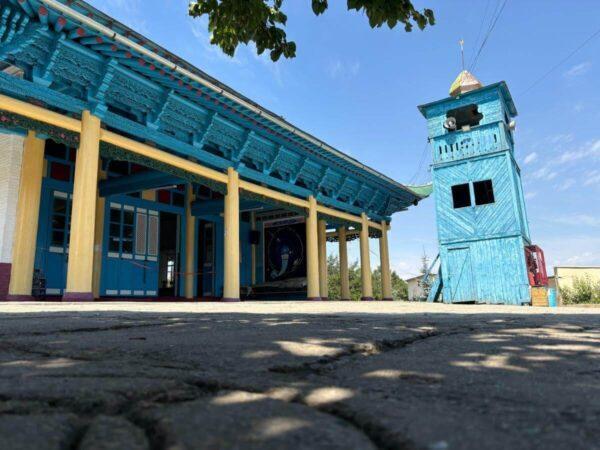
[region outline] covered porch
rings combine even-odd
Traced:
[[[30,299],[43,289],[46,296],[68,300],[91,300],[101,298],[174,299],[219,299],[236,302],[258,285],[295,279],[303,299],[328,299],[326,240],[337,239],[340,247],[342,298],[349,298],[347,276],[347,236],[359,236],[362,273],[362,299],[373,299],[369,237],[380,238],[383,298],[391,299],[387,235],[392,214],[414,205],[427,195],[397,182],[341,152],[252,101],[81,0],[70,2],[43,0],[0,0],[4,27],[0,35],[0,127],[10,138],[0,155],[10,159],[5,191],[6,216],[12,218],[3,239],[5,251],[0,262],[0,295],[15,300]],[[267,247],[267,239],[278,244]]]
[[[295,218],[305,225],[306,265],[306,299],[328,299],[326,241],[333,238],[339,241],[342,276],[342,298],[349,299],[347,236],[360,236],[363,300],[373,300],[370,264],[369,236],[379,236],[382,273],[389,275],[389,253],[387,247],[388,223],[370,221],[366,215],[356,216],[320,204],[313,196],[303,199],[244,180],[232,166],[223,173],[103,129],[99,119],[86,111],[79,120],[0,95],[0,109],[12,113],[9,126],[13,131],[25,124],[23,118],[52,128],[29,130],[23,140],[23,151],[8,300],[34,299],[35,290],[34,274],[42,267],[51,272],[64,262],[64,289],[60,285],[60,276],[53,275],[55,285],[45,288],[45,296],[77,301],[103,298],[172,299],[216,299],[238,301],[242,287],[265,281],[261,240],[265,228],[259,231],[260,217],[275,213],[284,219]],[[175,287],[170,295],[160,295],[165,286],[152,273],[161,274],[160,240],[163,214],[176,216],[177,225],[171,230],[177,234],[173,266],[167,268],[169,287]],[[391,299],[390,277],[383,275],[382,290],[385,299]],[[207,261],[202,251],[208,244],[219,257]],[[209,282],[202,268],[209,262],[215,278]],[[80,143],[75,153],[66,143]],[[210,239],[206,234],[207,224],[213,230]],[[56,215],[65,210],[62,222]],[[62,205],[53,208],[53,199]],[[127,281],[118,284],[119,276]]]

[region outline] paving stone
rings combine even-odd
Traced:
[[[87,430],[79,446],[79,450],[145,450],[149,448],[149,442],[143,430],[137,427],[127,420],[121,417],[97,416],[93,421]]]
[[[167,448],[188,449],[229,449],[233,450],[272,449],[281,449],[285,448],[301,450],[336,449],[371,449],[375,448],[367,436],[360,430],[334,416],[322,413],[305,406],[272,399],[263,395],[237,391],[231,391],[210,398],[157,408],[145,414],[155,422]]]
[[[0,416],[0,449],[11,450],[30,450],[28,449],[60,450],[68,448],[75,437],[77,424],[76,423],[76,417],[72,415],[63,415],[49,414],[47,415],[4,415]]]
[[[3,439],[0,448],[71,448],[84,441],[124,448],[139,445],[128,441],[143,430],[151,448],[327,448],[474,449],[600,449],[600,387],[600,309],[571,308],[542,309],[522,307],[356,302],[244,302],[237,304],[202,303],[170,304],[103,303],[67,305],[49,303],[0,304],[0,431]]]

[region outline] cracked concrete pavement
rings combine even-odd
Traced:
[[[252,302],[235,304],[201,303],[114,303],[73,304],[43,303],[0,303],[0,449],[370,449],[600,449],[600,309],[582,308],[547,309],[494,306],[421,304],[394,302],[361,303],[347,302]]]

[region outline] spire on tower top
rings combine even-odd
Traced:
[[[452,84],[450,88],[450,96],[457,96],[483,87],[483,84],[473,75],[467,70],[462,70],[459,74],[455,80]]]

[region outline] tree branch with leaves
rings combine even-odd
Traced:
[[[287,16],[282,10],[283,0],[192,0],[189,7],[189,14],[193,17],[208,16],[208,30],[211,35],[211,43],[220,47],[225,54],[233,57],[239,44],[255,43],[258,55],[268,50],[272,60],[277,61],[282,55],[286,58],[295,58],[297,46],[295,42],[287,40],[287,35],[284,29],[287,23]],[[391,29],[402,23],[406,32],[411,32],[415,25],[422,30],[429,25],[434,25],[435,21],[433,10],[426,8],[419,12],[410,0],[347,0],[347,9],[351,11],[364,12],[372,29],[386,25]],[[312,0],[312,9],[315,15],[322,15],[329,7],[328,0]]]

